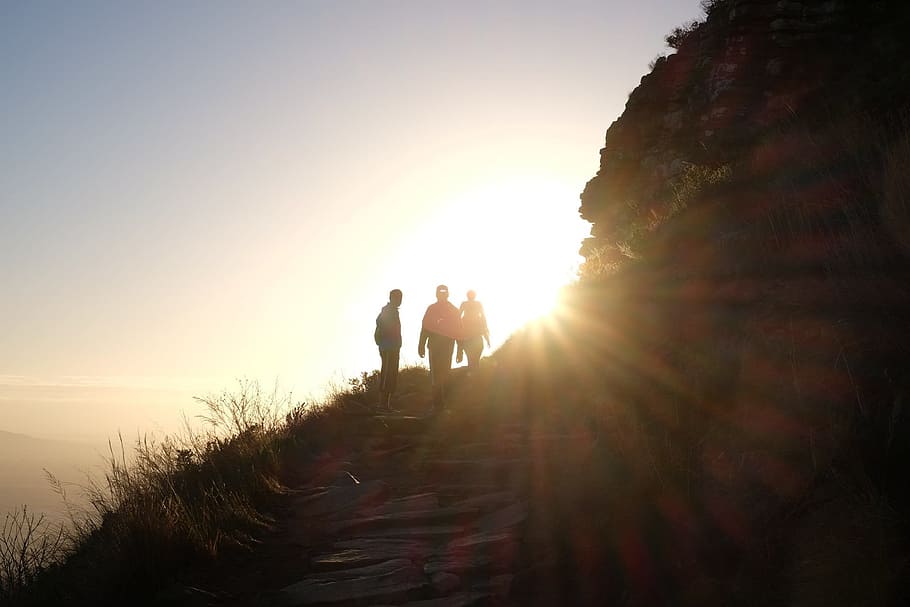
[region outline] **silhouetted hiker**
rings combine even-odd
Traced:
[[[426,348],[429,347],[429,363],[433,395],[433,407],[439,407],[444,399],[454,349],[455,339],[460,337],[460,315],[458,309],[448,301],[448,288],[444,285],[439,285],[436,290],[437,301],[428,307],[423,319],[418,348],[418,353],[421,358],[425,357]]]
[[[396,389],[399,363],[399,356],[402,343],[400,318],[398,309],[401,304],[403,295],[400,289],[392,289],[389,294],[389,301],[382,309],[376,319],[376,328],[374,334],[374,338],[379,350],[381,358],[381,365],[379,386],[380,392],[379,407],[391,408],[391,398]]]
[[[467,300],[461,303],[459,310],[462,330],[461,338],[458,342],[458,350],[456,362],[461,363],[463,353],[467,355],[469,369],[476,369],[482,354],[484,339],[490,347],[489,332],[482,303],[476,300],[476,292],[470,289],[467,293]]]

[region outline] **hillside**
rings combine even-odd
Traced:
[[[229,432],[187,444],[141,445],[137,469],[113,465],[108,478],[113,495],[98,501],[98,516],[61,567],[49,566],[22,595],[25,604],[66,604],[317,605],[904,605],[910,597],[910,485],[906,482],[910,429],[906,403],[910,386],[910,107],[910,8],[889,0],[705,0],[706,18],[669,33],[674,54],[657,59],[607,133],[598,171],[582,192],[580,212],[593,225],[579,282],[566,290],[558,313],[517,333],[471,377],[458,373],[447,412],[428,416],[429,384],[423,368],[404,370],[396,414],[376,410],[376,375],[366,373],[322,406],[277,407],[246,391],[212,400],[209,407]]]

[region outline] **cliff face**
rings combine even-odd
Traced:
[[[693,579],[706,574],[726,604],[903,604],[909,595],[910,494],[905,467],[910,455],[910,238],[910,12],[904,3],[879,0],[720,0],[711,2],[707,18],[675,38],[676,54],[658,60],[631,95],[622,116],[608,128],[599,170],[582,191],[580,213],[594,225],[581,250],[586,259],[574,317],[584,319],[572,342],[583,346],[612,401],[635,405],[610,411],[602,433],[609,436],[615,417],[627,415],[651,444],[627,459],[654,462],[663,475],[647,487],[662,499],[676,499],[702,534]],[[615,442],[629,434],[613,431]]]
[[[652,230],[679,210],[679,194],[691,177],[721,167],[758,171],[758,164],[775,160],[779,165],[764,170],[792,169],[818,159],[803,157],[797,141],[770,151],[768,142],[797,123],[811,131],[824,123],[832,124],[850,114],[880,116],[904,103],[910,90],[907,36],[908,9],[897,2],[834,0],[729,0],[714,3],[705,21],[684,36],[675,55],[659,59],[630,96],[623,115],[608,128],[598,174],[588,182],[581,196],[580,214],[593,224],[592,237],[583,244],[582,254],[589,258],[596,254],[618,259],[631,253],[629,241],[640,231]],[[774,154],[790,154],[787,158],[767,158]]]

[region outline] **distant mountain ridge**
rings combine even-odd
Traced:
[[[32,436],[27,434],[0,430],[0,441],[42,441],[53,440],[51,439],[44,439]]]
[[[5,440],[28,439],[34,438],[25,434],[10,432],[4,430],[0,430],[0,440]]]
[[[0,430],[0,487],[4,488],[0,494],[0,515],[26,504],[33,511],[62,512],[62,500],[53,490],[46,477],[46,471],[52,473],[63,482],[85,484],[87,474],[103,462],[99,448],[90,444],[73,441],[39,438],[19,433]],[[71,497],[77,497],[79,491],[73,490]]]

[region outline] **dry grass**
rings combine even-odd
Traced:
[[[337,387],[322,403],[300,403],[274,389],[266,392],[256,382],[240,381],[237,389],[197,399],[206,406],[202,430],[192,430],[157,441],[143,436],[128,447],[122,437],[110,444],[104,477],[90,480],[83,489],[89,506],[80,510],[71,503],[62,484],[48,476],[67,506],[69,521],[65,526],[51,527],[43,517],[25,510],[7,516],[0,538],[0,599],[23,605],[100,603],[137,597],[137,592],[148,596],[188,566],[216,559],[226,550],[245,550],[255,543],[255,536],[271,522],[264,507],[273,496],[282,492],[282,472],[289,458],[306,456],[343,437],[345,424],[352,414],[366,412],[377,398],[374,373],[365,373],[344,387]],[[425,369],[402,369],[402,385],[425,380]]]
[[[26,506],[22,509],[6,515],[0,533],[0,601],[9,600],[17,596],[48,568],[58,563],[65,555],[69,546],[68,539],[63,526],[50,524],[44,515],[30,512]]]

